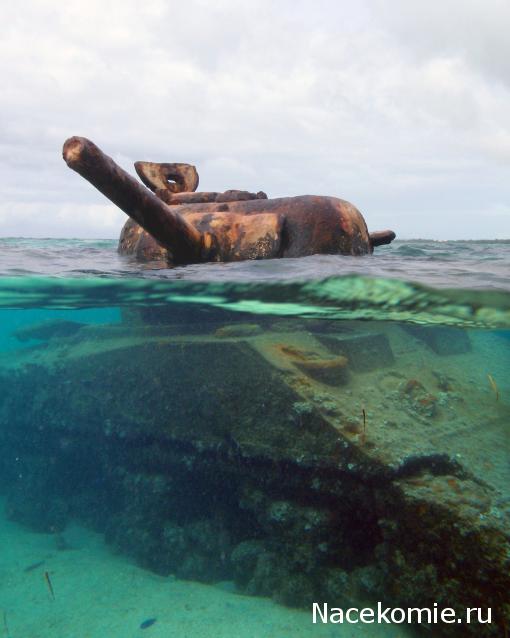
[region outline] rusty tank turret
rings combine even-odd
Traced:
[[[372,253],[375,246],[390,243],[395,237],[395,232],[388,230],[369,233],[363,215],[350,202],[334,197],[307,195],[269,199],[263,191],[255,192],[228,190],[224,192],[197,192],[199,178],[195,166],[183,163],[135,162],[135,169],[143,184],[126,172],[89,140],[73,136],[64,143],[63,156],[68,166],[84,177],[130,217],[121,231],[118,252],[145,260],[165,261],[168,265],[306,256],[316,254],[365,255]]]

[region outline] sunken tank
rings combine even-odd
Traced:
[[[316,254],[364,255],[372,253],[375,246],[391,243],[396,234],[389,230],[370,233],[362,214],[350,202],[334,197],[307,195],[271,199],[262,191],[255,193],[237,190],[228,190],[224,192],[197,192],[199,179],[196,167],[183,163],[135,162],[135,168],[143,184],[122,169],[92,142],[82,137],[72,137],[64,143],[63,156],[68,166],[80,174],[129,216],[119,238],[119,253],[133,255],[142,261],[157,260],[172,265],[206,262],[220,262],[305,256]]]

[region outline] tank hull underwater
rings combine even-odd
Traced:
[[[422,346],[446,365],[470,362],[471,344],[465,331],[453,328],[407,328],[398,324],[304,320],[233,320],[219,310],[200,312],[145,307],[126,311],[119,325],[33,328],[45,345],[20,350],[15,362],[0,361],[0,376],[4,392],[2,445],[12,453],[3,472],[9,517],[41,531],[59,532],[73,516],[104,533],[110,544],[160,574],[213,582],[233,579],[241,592],[272,597],[285,605],[306,607],[316,600],[342,606],[362,596],[396,607],[491,607],[499,618],[508,618],[510,532],[507,522],[498,512],[498,490],[488,470],[475,469],[466,451],[477,448],[478,428],[465,427],[460,438],[449,429],[450,409],[469,414],[468,392],[449,375],[413,377],[417,349]],[[498,636],[502,625],[434,626],[444,635]],[[401,419],[388,422],[389,402],[399,406]],[[506,409],[484,393],[488,413]],[[21,389],[31,387],[31,401]]]

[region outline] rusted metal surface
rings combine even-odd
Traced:
[[[373,249],[365,222],[360,212],[346,201],[331,197],[309,196],[288,197],[290,198],[260,199],[227,203],[209,203],[174,205],[170,208],[199,230],[206,239],[205,249],[211,261],[235,261],[245,259],[253,259],[308,256],[315,254],[332,254],[365,255],[371,253]],[[126,234],[132,233],[132,224],[128,221],[121,235],[120,250],[122,254],[134,254],[143,259],[135,244],[126,242]],[[170,254],[167,261],[173,261]]]
[[[158,164],[150,162],[136,162],[135,167],[142,180],[155,194],[143,186],[119,167],[94,144],[84,138],[73,137],[64,144],[64,158],[68,165],[88,180],[130,217],[122,230],[119,242],[119,253],[133,255],[142,260],[162,260],[170,264],[309,256],[315,254],[365,255],[372,253],[375,246],[392,242],[396,234],[388,230],[369,234],[364,218],[352,204],[339,198],[309,195],[269,199],[264,192],[252,193],[247,191],[231,190],[223,192],[194,192],[198,184],[198,174],[194,166],[187,164]]]
[[[237,261],[251,259],[262,259],[273,258],[281,256],[284,224],[285,220],[282,215],[264,211],[249,215],[229,210],[228,211],[206,212],[196,212],[190,211],[182,213],[184,218],[197,228],[207,237],[213,238],[214,246],[211,252],[211,261]]]
[[[396,235],[393,231],[389,230],[384,230],[382,231],[376,231],[369,234],[370,240],[373,247],[376,247],[381,245],[385,245],[389,244],[395,239]]]
[[[134,165],[137,173],[144,184],[154,192],[159,189],[167,191],[170,193],[187,192],[194,192],[198,186],[199,180],[198,173],[195,166],[184,163],[158,163],[142,161],[137,161]]]
[[[181,192],[175,193],[165,189],[157,189],[155,192],[160,199],[169,205],[196,203],[224,203],[236,201],[244,201],[256,199],[267,199],[267,195],[261,191],[257,193],[252,193],[248,191],[238,190],[228,190],[224,192]]]
[[[212,203],[197,205],[182,205],[171,208],[202,231],[215,234],[211,223],[216,215],[223,214],[225,220],[235,214],[238,221],[237,232],[242,233],[251,216],[274,215],[282,218],[281,231],[282,235],[278,251],[271,257],[296,257],[317,254],[340,254],[361,255],[370,253],[372,249],[366,224],[360,212],[348,202],[337,198],[305,195],[296,197],[239,201],[223,204]]]

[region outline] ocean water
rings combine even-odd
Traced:
[[[422,628],[428,635],[501,636],[508,629],[510,613],[510,241],[397,241],[368,257],[315,256],[308,258],[164,268],[161,264],[143,265],[116,254],[116,241],[0,239],[0,495],[2,499],[0,573],[0,628],[7,637],[256,636],[414,636]],[[452,609],[456,620],[401,623],[398,611],[390,623],[313,622],[313,602],[339,610],[393,608]],[[466,608],[476,609],[467,623]]]

